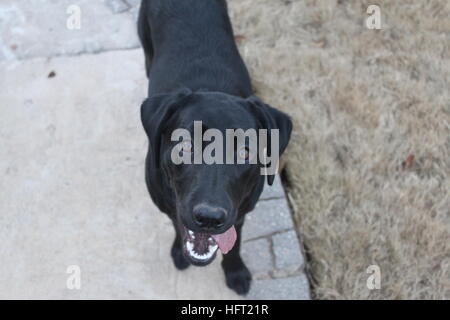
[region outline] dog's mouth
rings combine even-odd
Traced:
[[[192,264],[197,265],[206,265],[213,261],[219,248],[223,254],[226,254],[233,248],[237,238],[235,227],[233,226],[223,233],[214,235],[203,233],[198,233],[190,230],[185,227],[185,233],[184,248],[185,254]]]

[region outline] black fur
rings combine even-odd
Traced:
[[[205,126],[223,131],[233,128],[280,129],[280,154],[287,148],[293,124],[285,114],[270,107],[253,95],[249,74],[237,49],[225,1],[221,0],[142,0],[138,24],[138,32],[145,52],[146,70],[149,80],[148,97],[141,107],[142,122],[149,139],[149,146],[146,161],[146,181],[149,192],[157,207],[172,219],[177,234],[171,252],[175,266],[181,270],[187,268],[191,262],[183,252],[183,241],[185,227],[198,233],[206,232],[194,222],[193,209],[198,203],[207,203],[226,211],[226,220],[219,228],[207,231],[211,234],[222,233],[234,225],[238,234],[237,244],[223,259],[222,265],[226,276],[227,285],[240,294],[248,293],[252,276],[240,257],[240,234],[245,215],[253,209],[263,189],[265,177],[260,174],[261,165],[174,165],[170,159],[171,151],[176,143],[170,140],[171,132],[178,128],[191,129],[194,121],[202,121]],[[269,185],[273,180],[273,176],[268,176]]]

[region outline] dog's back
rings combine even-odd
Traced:
[[[217,91],[243,97],[249,97],[252,93],[250,79],[248,72],[240,56],[236,46],[225,0],[142,0],[139,22],[139,32],[147,57],[148,74],[150,79],[149,90],[149,95],[160,93],[170,92],[182,87],[186,87],[192,90],[204,90]],[[157,82],[151,79],[158,78]]]

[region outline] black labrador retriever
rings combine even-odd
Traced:
[[[225,135],[227,129],[279,130],[279,156],[283,153],[290,139],[292,124],[288,116],[267,105],[253,95],[250,77],[236,46],[225,0],[142,0],[138,24],[138,32],[145,54],[147,76],[149,80],[148,97],[141,106],[142,123],[149,139],[149,146],[146,161],[146,182],[151,197],[160,210],[168,215],[173,222],[177,234],[170,252],[175,265],[180,271],[191,264],[201,266],[209,264],[214,258],[218,249],[224,254],[222,263],[228,287],[240,294],[246,294],[250,289],[251,275],[240,256],[240,235],[246,213],[252,211],[264,187],[265,177],[260,170],[267,163],[222,164],[218,162],[211,164],[175,164],[172,157],[174,150],[189,157],[193,152],[192,141],[186,140],[182,144],[172,139],[173,131],[181,128],[193,133],[195,121],[201,121],[202,134],[211,127]],[[233,147],[237,157],[242,157],[247,160],[251,156],[247,147],[243,150]],[[268,183],[272,184],[275,175],[267,175]],[[199,148],[203,148],[207,145],[202,141]]]

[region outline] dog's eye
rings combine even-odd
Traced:
[[[240,149],[238,154],[239,158],[246,160],[248,160],[250,157],[250,153],[248,148],[247,147],[244,147],[240,148]]]
[[[192,151],[192,142],[190,140],[187,140],[183,141],[180,147],[181,150],[180,151],[187,153],[191,153]]]

